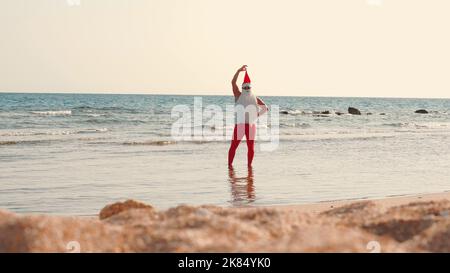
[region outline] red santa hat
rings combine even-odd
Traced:
[[[248,75],[247,70],[245,73],[244,81],[242,85],[242,87],[243,87],[247,86],[251,88],[251,81]]]

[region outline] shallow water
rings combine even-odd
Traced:
[[[132,198],[163,208],[183,203],[234,206],[296,204],[340,199],[369,198],[450,190],[450,100],[430,99],[320,98],[304,97],[262,97],[268,105],[279,105],[280,141],[277,149],[265,152],[258,143],[252,171],[246,168],[246,146],[243,142],[237,151],[234,171],[226,167],[228,141],[175,141],[171,135],[171,127],[176,119],[171,116],[173,106],[183,104],[193,108],[194,96],[53,94],[4,94],[0,95],[0,207],[19,212],[37,212],[85,215],[95,214],[105,205],[115,201]],[[212,103],[223,107],[234,102],[231,96],[203,96],[203,108]],[[350,105],[363,111],[361,116],[339,115],[335,112],[345,113]],[[429,114],[414,114],[418,108],[433,111]],[[225,125],[214,130],[229,131],[233,127]],[[330,114],[315,113],[329,110]]]

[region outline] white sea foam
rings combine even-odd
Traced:
[[[47,116],[65,116],[72,115],[72,111],[70,110],[61,110],[57,111],[32,111],[33,114]]]
[[[8,137],[30,136],[37,136],[48,135],[52,136],[63,135],[70,135],[88,133],[101,133],[109,131],[109,129],[107,128],[88,128],[84,129],[64,130],[24,130],[4,131],[0,131],[0,136]]]
[[[450,128],[450,123],[446,122],[395,122],[393,123],[386,123],[382,125],[387,126],[400,128],[421,129],[441,129]]]
[[[165,140],[154,140],[152,141],[133,141],[123,142],[123,145],[141,145],[158,146],[162,146],[176,144],[176,142],[175,141]]]

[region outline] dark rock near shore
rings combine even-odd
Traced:
[[[349,107],[348,109],[348,113],[354,115],[361,115],[360,109],[359,111],[357,108]]]
[[[281,112],[280,110],[280,114],[288,114],[290,113],[286,110],[282,110]]]
[[[429,112],[427,110],[423,109],[418,109],[420,110],[416,110],[415,113],[424,114],[428,114]]]

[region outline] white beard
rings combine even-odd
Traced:
[[[251,124],[256,122],[258,110],[258,106],[256,97],[251,91],[251,89],[247,90],[243,90],[243,91],[236,102],[236,106],[237,119],[236,124],[242,123],[249,123]],[[246,113],[244,112],[249,111]]]

